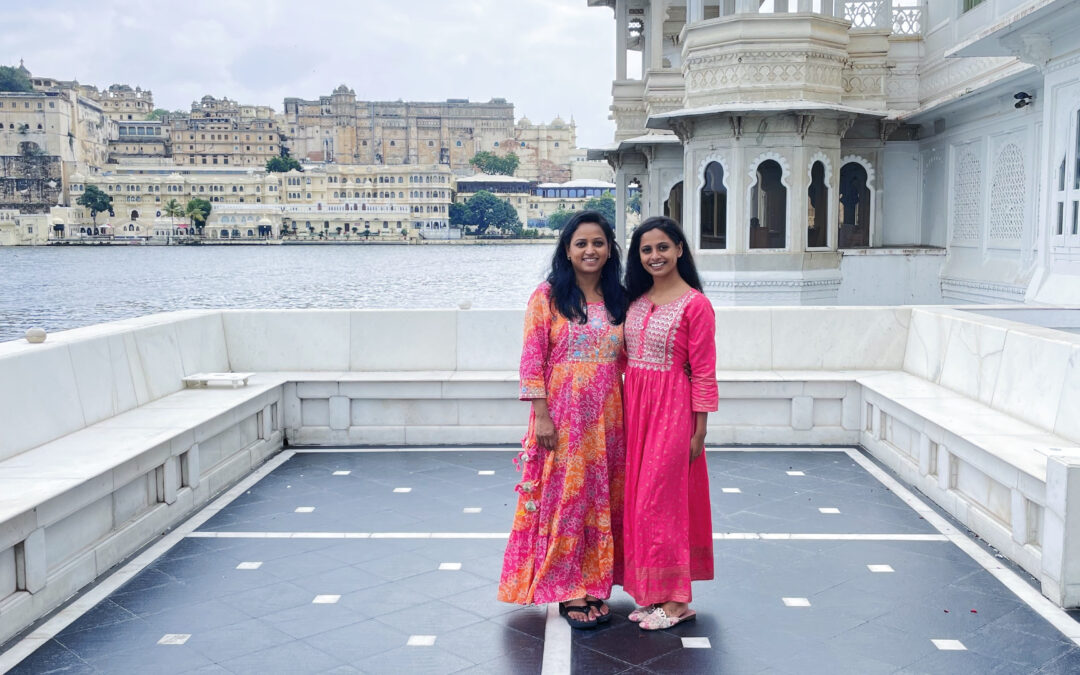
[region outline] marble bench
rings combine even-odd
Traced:
[[[0,641],[10,636],[10,630],[26,625],[90,583],[264,461],[282,446],[279,412],[283,379],[259,374],[246,388],[182,390],[113,416],[0,461],[0,552],[11,551],[17,592],[0,599]]]

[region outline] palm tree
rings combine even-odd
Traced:
[[[185,208],[175,199],[169,199],[163,206],[163,213],[170,218],[171,227],[171,231],[175,231],[175,219],[185,215]]]

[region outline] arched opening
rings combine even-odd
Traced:
[[[727,190],[723,183],[724,176],[723,167],[717,162],[710,162],[705,169],[704,180],[700,193],[700,221],[701,225],[700,244],[701,249],[726,249],[726,232]]]
[[[756,182],[751,189],[750,218],[749,222],[750,232],[749,240],[751,249],[760,248],[769,249],[786,248],[786,213],[787,189],[782,183],[782,167],[774,160],[764,160],[758,167],[756,173]]]
[[[679,181],[670,189],[668,197],[665,201],[663,207],[663,215],[678,221],[682,219],[683,182]]]
[[[871,195],[868,184],[867,170],[858,162],[849,162],[842,167],[840,173],[840,194],[839,199],[841,203],[838,242],[839,248],[868,247],[870,243]]]
[[[828,246],[828,186],[825,180],[825,167],[823,162],[818,161],[813,164],[810,172],[811,180],[808,190],[807,239],[807,248],[822,248]]]
[[[136,210],[132,210],[130,216],[131,220],[137,220],[139,217],[139,212]]]

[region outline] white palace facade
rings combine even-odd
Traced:
[[[718,304],[874,304],[955,302],[1080,304],[1080,3],[1066,0],[651,0],[587,0],[590,6],[613,8],[617,27],[612,112],[617,127],[614,144],[590,151],[590,157],[607,159],[615,170],[617,201],[624,205],[632,185],[642,189],[642,217],[666,213],[685,224],[709,296]]]

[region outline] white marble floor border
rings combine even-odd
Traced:
[[[61,610],[0,655],[0,673],[4,673],[13,668],[69,625],[104,599],[216,514],[231,502],[294,455],[292,451],[286,450],[277,454],[231,488],[219,496],[127,563],[101,580],[98,584]]]
[[[1076,644],[1080,646],[1080,624],[1010,569],[1004,565],[917,497],[903,484],[856,449],[845,449],[848,456],[905,502],[931,525],[967,554],[1043,618]]]

